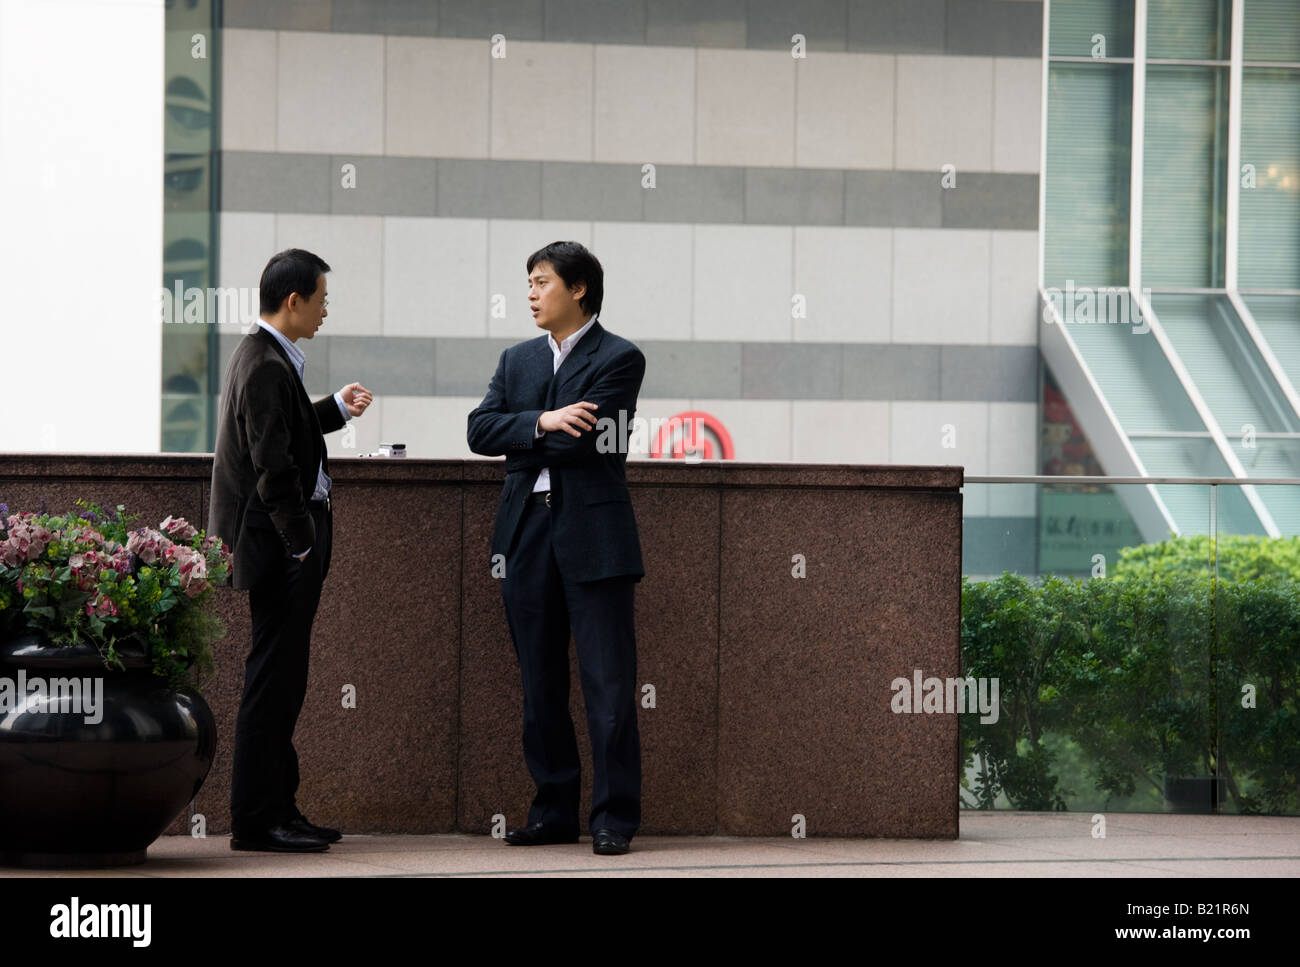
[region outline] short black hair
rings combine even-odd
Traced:
[[[314,295],[320,276],[331,270],[329,265],[317,255],[301,249],[288,249],[274,255],[268,262],[262,273],[259,286],[260,312],[266,315],[272,315],[278,312],[290,294],[295,292],[307,299]]]
[[[568,289],[572,289],[579,284],[585,284],[586,291],[579,304],[582,310],[591,315],[599,314],[603,303],[603,269],[596,257],[581,244],[573,241],[555,241],[530,255],[527,261],[527,270],[530,274],[539,262],[549,263]]]

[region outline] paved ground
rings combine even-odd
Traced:
[[[588,838],[573,846],[516,848],[484,835],[351,835],[325,853],[304,856],[233,852],[225,835],[208,838],[164,837],[150,848],[148,862],[141,866],[99,871],[20,871],[0,868],[0,876],[259,877],[294,876],[344,877],[475,876],[790,877],[1245,877],[1300,877],[1300,817],[1187,816],[1152,814],[1108,814],[1104,839],[1094,838],[1090,813],[963,813],[959,841],[914,840],[691,837],[638,837],[631,853],[621,857],[594,857]]]

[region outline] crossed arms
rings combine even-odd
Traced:
[[[506,356],[509,350],[503,352],[484,400],[468,417],[467,441],[472,452],[486,456],[506,456],[507,471],[583,462],[594,454],[598,433],[593,431],[606,418],[618,424],[619,411],[625,411],[625,421],[631,421],[645,369],[644,353],[629,344],[627,349],[602,363],[582,400],[553,411],[535,409],[513,412],[507,407]],[[557,428],[538,437],[536,429]]]

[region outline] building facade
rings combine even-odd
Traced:
[[[1050,306],[1066,287],[1166,288],[1133,316],[1187,317],[1203,327],[1239,281],[1279,295],[1267,308],[1283,333],[1297,280],[1297,6],[1284,0],[882,0],[634,0],[520,0],[362,3],[357,0],[185,0],[168,10],[169,153],[180,132],[190,139],[169,158],[166,286],[177,294],[164,333],[163,449],[208,449],[222,363],[256,314],[256,280],[269,254],[292,245],[314,250],[332,264],[329,319],[308,350],[307,385],[318,393],[358,378],[378,395],[371,415],[332,446],[346,455],[401,441],[412,456],[466,457],[465,424],[505,346],[537,335],[526,306],[525,256],[555,238],[588,244],[606,267],[605,325],[640,344],[648,359],[638,415],[662,428],[632,460],[680,455],[672,417],[700,415],[702,455],[736,460],[963,465],[968,474],[1220,472],[1230,461],[1155,458],[1220,443],[1209,427],[1144,421],[1142,388],[1171,363],[1164,341],[1134,341],[1127,365],[1107,370],[1117,327],[1059,326]],[[1042,514],[1034,491],[971,487],[965,494],[968,548],[1023,549],[1007,566],[1034,568]],[[1200,525],[1144,506],[1116,508],[1127,534]],[[1228,174],[1251,155],[1257,193],[1230,198]],[[174,101],[191,91],[189,77],[211,111],[206,127]],[[188,324],[180,300],[191,286],[208,295],[193,313]],[[198,37],[211,37],[206,61],[192,55]],[[1282,417],[1255,430],[1297,431]],[[1192,429],[1205,438],[1143,436]]]

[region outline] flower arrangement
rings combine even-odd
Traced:
[[[212,588],[225,582],[230,572],[230,555],[219,539],[207,536],[184,519],[169,516],[155,528],[132,526],[136,516],[128,516],[120,504],[111,516],[95,505],[78,499],[75,511],[60,515],[30,512],[12,513],[0,502],[0,637],[36,632],[56,644],[94,644],[108,668],[123,668],[119,649],[126,646],[150,656],[155,674],[166,678],[174,688],[189,684],[194,671],[201,678],[212,672],[212,643],[224,636],[224,627],[211,608]]]

